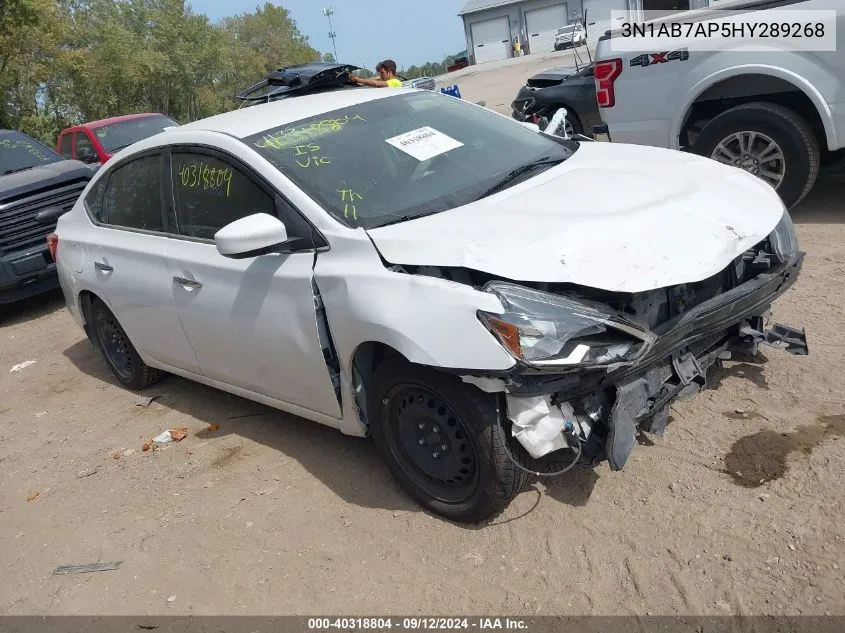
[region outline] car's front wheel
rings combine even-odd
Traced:
[[[455,377],[410,363],[400,356],[394,356],[380,365],[373,376],[369,412],[370,430],[375,443],[391,471],[406,491],[423,506],[448,519],[472,523],[490,519],[506,508],[526,482],[526,475],[511,460],[497,428],[497,412],[489,395]]]
[[[164,372],[146,365],[142,360],[115,316],[101,300],[97,299],[91,304],[90,313],[90,325],[93,337],[99,349],[110,369],[119,382],[126,387],[135,390],[141,390],[158,382],[165,376]]]
[[[808,123],[791,109],[774,103],[760,102],[739,105],[720,114],[707,123],[695,140],[693,152],[747,171],[762,179],[775,189],[787,207],[791,208],[802,200],[812,188],[818,174],[820,165],[820,151],[818,142]]]

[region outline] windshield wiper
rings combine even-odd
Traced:
[[[2,175],[6,175],[14,173],[16,173],[28,170],[33,168],[33,166],[28,166],[26,167],[14,168],[6,170],[2,172]]]
[[[428,216],[436,214],[442,212],[442,208],[438,210],[429,212],[415,215],[404,215],[396,219],[385,222],[372,227],[373,229],[380,228],[391,225]]]
[[[542,166],[551,165],[555,165],[563,162],[564,158],[554,158],[546,156],[522,165],[512,170],[493,185],[486,190],[474,200],[479,200],[493,194],[522,175],[532,170]]]

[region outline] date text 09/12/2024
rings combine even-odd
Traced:
[[[523,620],[516,618],[481,617],[475,618],[457,617],[453,618],[433,617],[409,617],[401,618],[379,617],[359,617],[345,618],[309,618],[307,625],[308,630],[330,630],[334,629],[347,630],[388,630],[392,629],[407,630],[469,630],[473,629],[484,630],[527,630],[527,623]]]

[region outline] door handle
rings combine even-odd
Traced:
[[[174,276],[173,279],[175,282],[187,289],[198,289],[202,287],[202,283],[198,281]]]
[[[95,261],[94,264],[95,268],[102,271],[106,272],[110,272],[113,271],[113,267],[105,263]]]

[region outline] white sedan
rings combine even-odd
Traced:
[[[803,261],[789,217],[775,191],[754,176],[711,160],[662,149],[570,140],[549,136],[479,106],[430,91],[355,88],[324,92],[248,107],[169,130],[122,150],[99,171],[49,239],[68,307],[121,383],[131,389],[147,388],[170,372],[356,435],[372,437],[396,478],[421,505],[452,520],[474,522],[490,518],[506,507],[532,473],[555,475],[599,457],[621,471],[640,430],[662,434],[672,398],[701,390],[709,368],[739,350],[754,352],[760,342],[805,355],[804,332],[765,322],[770,303],[793,284]]]

